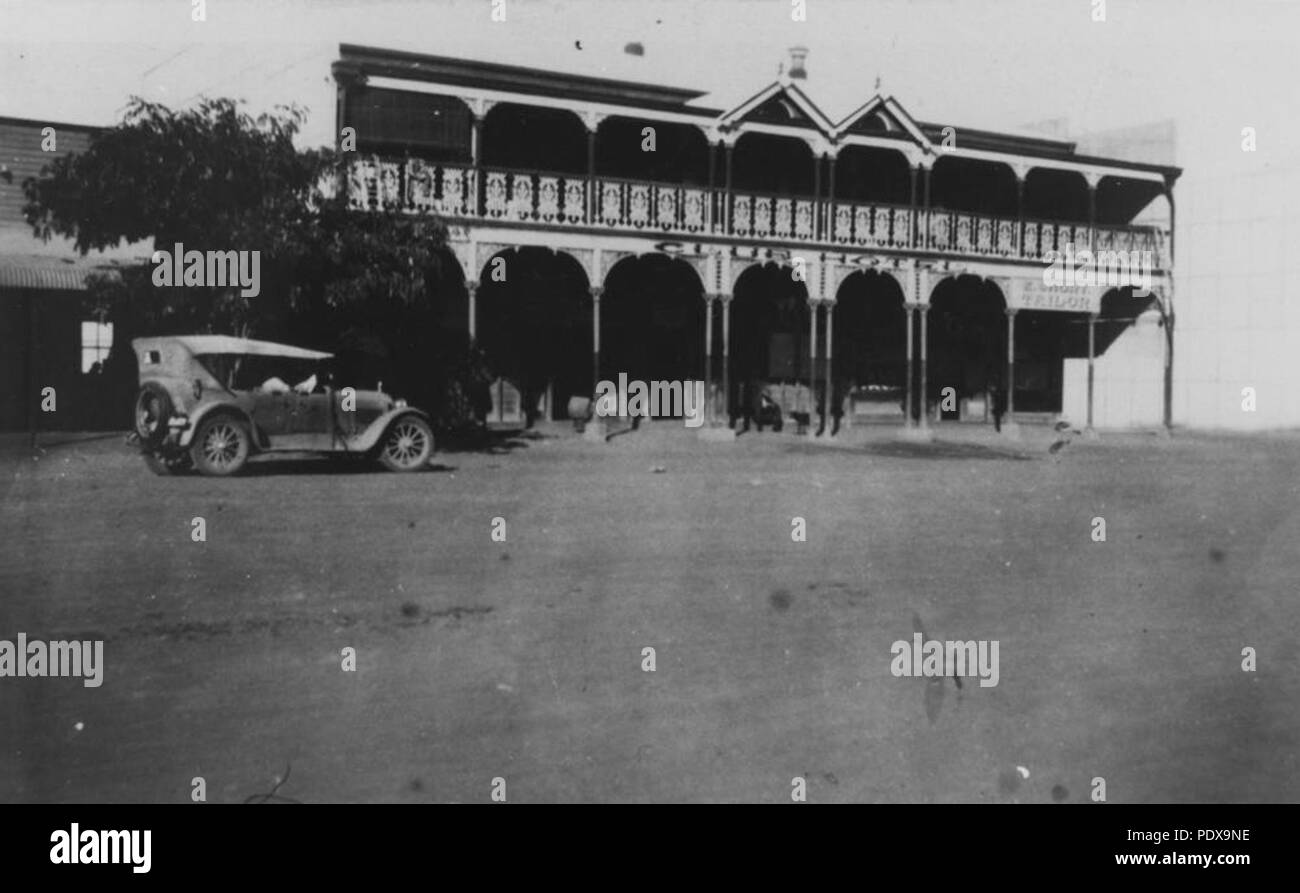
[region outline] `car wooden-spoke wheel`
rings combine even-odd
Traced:
[[[381,460],[388,468],[398,471],[410,471],[418,469],[426,465],[433,451],[433,436],[429,425],[416,416],[408,416],[393,423],[386,435],[381,450]]]
[[[242,422],[228,416],[206,419],[196,433],[191,450],[194,464],[201,473],[209,475],[230,475],[241,469],[246,462],[250,449],[250,439],[246,428]]]

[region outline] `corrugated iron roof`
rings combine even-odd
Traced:
[[[57,264],[13,264],[0,261],[0,288],[34,289],[41,290],[86,290],[86,279],[91,273],[98,272],[95,268],[82,266]]]
[[[85,290],[87,277],[96,273],[110,273],[122,265],[147,262],[151,254],[151,244],[147,242],[131,245],[124,244],[104,251],[96,251],[84,256],[76,251],[71,240],[56,237],[46,242],[34,237],[26,225],[0,220],[0,288],[16,288],[46,290]]]

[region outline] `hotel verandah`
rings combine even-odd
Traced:
[[[709,108],[702,92],[344,44],[334,66],[340,131],[354,127],[357,153],[346,186],[353,208],[373,212],[436,211],[452,227],[450,247],[465,278],[465,324],[499,372],[548,415],[563,418],[568,397],[588,396],[601,378],[706,379],[712,418],[722,426],[764,385],[787,400],[786,410],[812,411],[815,430],[831,431],[828,420],[879,415],[923,436],[935,419],[989,421],[991,392],[1004,388],[1010,413],[1043,419],[1066,413],[1076,425],[1104,427],[1168,424],[1170,354],[1163,331],[1172,290],[1174,168],[1078,155],[1073,143],[914,121],[895,98],[875,95],[837,123],[827,118],[805,88],[804,52],[796,48],[782,74],[733,109]],[[1102,285],[1045,292],[1041,273],[1050,258],[1068,247],[1151,253],[1152,295]],[[1137,412],[1097,406],[1093,359],[1111,351],[1145,369]],[[521,363],[521,343],[546,338],[555,348]],[[1154,209],[1164,208],[1164,222],[1139,225]]]

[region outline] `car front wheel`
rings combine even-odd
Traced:
[[[433,452],[434,440],[431,428],[424,420],[416,416],[401,417],[391,425],[386,433],[380,449],[379,458],[386,467],[394,471],[413,471],[424,467],[428,462]]]
[[[247,427],[239,420],[227,414],[205,419],[199,426],[191,446],[191,454],[194,465],[201,474],[222,476],[236,473],[245,465],[250,452],[251,440]]]

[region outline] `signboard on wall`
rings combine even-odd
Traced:
[[[1037,279],[1017,280],[1013,285],[1011,306],[1018,309],[1086,313],[1097,312],[1095,305],[1098,291],[1097,287],[1083,286],[1049,286]]]

